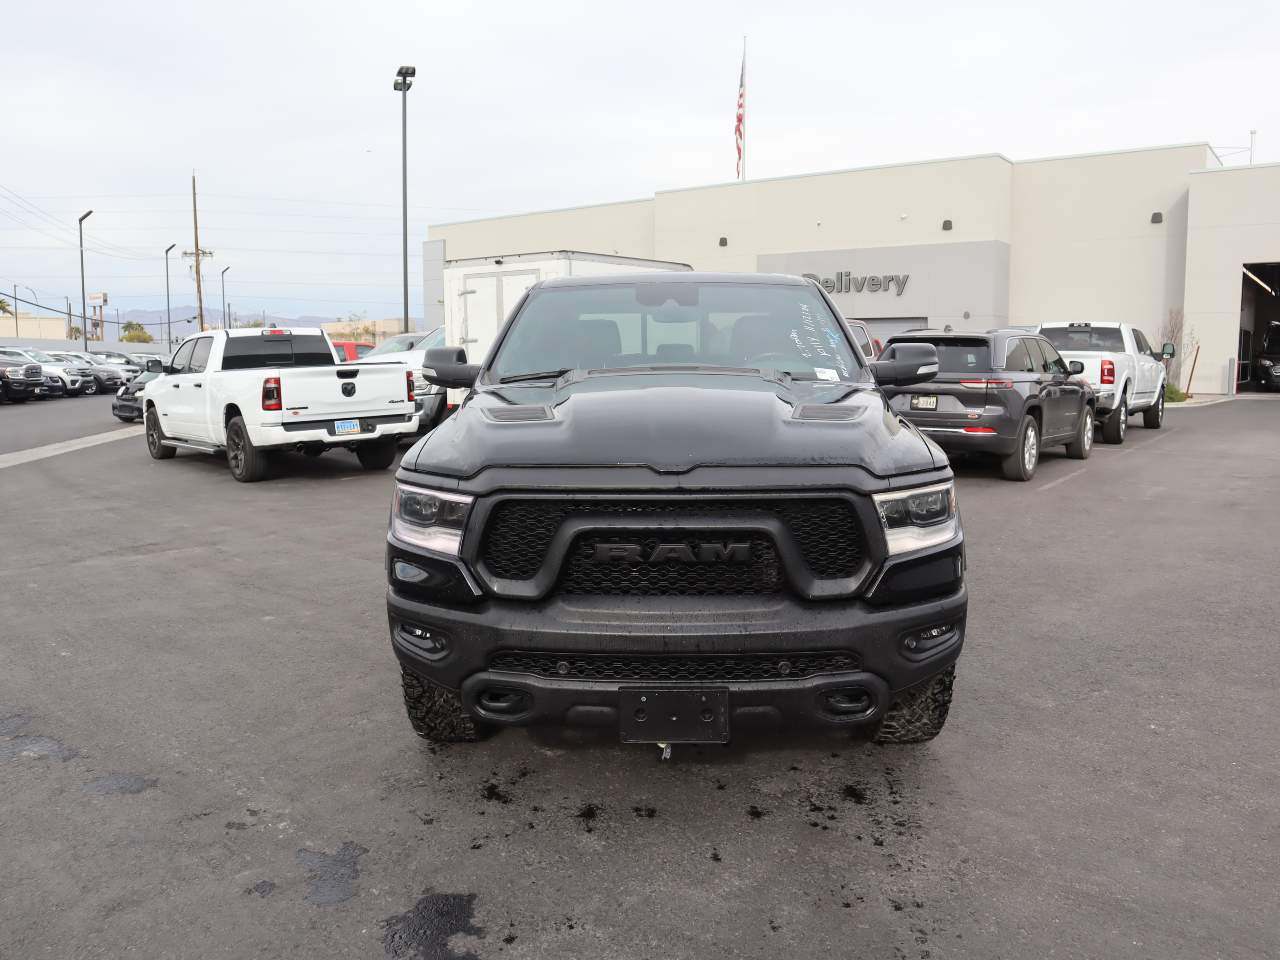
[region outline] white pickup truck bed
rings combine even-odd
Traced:
[[[394,459],[396,438],[417,430],[411,370],[400,364],[339,363],[327,336],[316,328],[210,331],[184,340],[161,376],[146,384],[143,399],[149,449],[154,457],[167,460],[178,447],[208,452],[226,450],[235,479],[260,479],[265,473],[263,451],[293,448],[314,454],[339,445],[353,450],[367,468],[386,468]]]
[[[1140,330],[1126,323],[1112,322],[1058,322],[1041,325],[1038,332],[1052,343],[1066,361],[1079,361],[1084,367],[1082,375],[1088,380],[1097,398],[1097,419],[1102,427],[1104,440],[1113,443],[1123,443],[1129,415],[1143,411],[1145,427],[1157,428],[1162,424],[1166,370],[1160,355],[1153,351]],[[1168,344],[1168,356],[1172,356],[1172,344]]]

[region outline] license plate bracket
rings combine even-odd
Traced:
[[[628,687],[620,689],[620,735],[623,743],[725,743],[729,741],[729,691],[724,688],[641,688]]]
[[[336,420],[334,423],[334,431],[335,435],[343,435],[358,434],[362,432],[362,426],[359,420],[347,419],[349,420]]]
[[[936,410],[938,402],[937,396],[927,395],[912,395],[910,403],[911,409],[918,410]]]

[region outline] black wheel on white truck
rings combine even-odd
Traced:
[[[227,458],[231,474],[235,480],[246,483],[260,481],[266,477],[269,466],[269,462],[264,452],[259,450],[253,445],[242,417],[235,415],[227,425]]]
[[[1128,396],[1127,391],[1121,398],[1119,405],[1108,417],[1104,423],[1102,433],[1104,442],[1111,444],[1122,444],[1125,438],[1129,413]]]
[[[1159,386],[1155,402],[1143,411],[1143,424],[1145,429],[1159,429],[1162,425],[1165,402],[1165,385],[1163,380]]]
[[[173,458],[176,454],[176,449],[164,443],[164,434],[159,422],[159,417],[154,407],[150,406],[146,409],[145,420],[145,431],[147,447],[151,458],[158,460],[165,460]]]

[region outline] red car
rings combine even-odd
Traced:
[[[375,347],[373,343],[341,340],[333,340],[333,344],[341,362],[351,361],[362,358]]]

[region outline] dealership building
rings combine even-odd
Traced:
[[[1247,387],[1265,331],[1280,327],[1280,164],[1224,167],[1207,143],[1020,161],[994,154],[666,190],[645,199],[434,225],[424,250],[424,278],[428,323],[441,309],[443,261],[569,250],[687,263],[699,270],[772,272],[814,276],[847,316],[866,321],[880,337],[910,327],[969,329],[1059,321],[1127,321],[1142,329],[1151,343],[1178,343],[1178,384],[1201,394],[1226,394]]]

